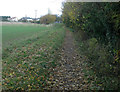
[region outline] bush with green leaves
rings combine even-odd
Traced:
[[[72,2],[68,2],[63,4],[63,14],[62,19],[63,17],[63,22],[64,22],[66,26],[73,28],[77,30],[81,30],[86,32],[90,37],[94,37],[100,42],[98,43],[110,44],[110,47],[109,47],[113,53],[113,48],[117,50],[120,49],[120,43],[119,45],[120,36],[119,32],[120,28],[120,7],[120,3],[84,3],[78,2],[80,3]]]
[[[56,21],[56,17],[57,16],[48,14],[46,15],[41,17],[40,19],[40,23],[43,24],[47,24],[54,23]]]
[[[120,6],[119,8],[120,4],[118,1],[117,3],[109,2],[110,3],[102,2],[87,3],[79,2],[65,2],[67,3],[63,3],[63,16],[62,14],[63,23],[67,26],[74,29],[76,33],[78,36],[78,40],[81,41],[81,40],[83,41],[89,39],[85,44],[85,41],[84,44],[85,46],[87,42],[87,45],[89,46],[83,47],[87,49],[89,48],[89,50],[83,52],[86,52],[86,56],[88,52],[89,53],[88,57],[92,60],[91,58],[96,58],[97,61],[97,59],[101,60],[105,58],[107,59],[103,60],[106,64],[110,64],[114,66],[117,70],[118,71],[115,71],[120,73],[120,69],[117,69],[120,64],[120,32],[119,34],[120,26]],[[103,55],[100,59],[99,55],[95,57],[93,54],[97,55],[99,53],[94,50],[95,49],[99,47],[101,49],[99,54]],[[94,46],[98,44],[93,43],[95,42],[97,42],[102,47],[96,46]],[[107,50],[105,51],[104,52],[104,47]],[[90,46],[88,45],[92,45],[95,47]],[[96,61],[92,61],[90,62],[94,62]],[[104,55],[105,52],[105,57]],[[95,64],[97,64],[96,62]]]

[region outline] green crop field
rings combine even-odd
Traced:
[[[3,25],[2,27],[2,31],[3,49],[2,56],[3,62],[2,60],[2,65],[3,71],[2,69],[3,86],[3,90],[14,89],[12,90],[22,89],[26,90],[31,89],[36,89],[40,88],[40,89],[45,86],[49,76],[49,69],[55,66],[56,58],[57,60],[57,52],[61,46],[65,35],[65,31],[64,28],[62,24],[56,24],[49,26],[37,25],[29,25],[17,24],[13,24],[9,25]]]

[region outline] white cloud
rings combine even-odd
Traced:
[[[39,17],[48,13],[48,8],[50,9],[52,14],[61,14],[61,2],[65,0],[1,0],[0,3],[0,16],[15,16],[19,18],[26,16],[26,15],[30,17],[35,17],[35,10],[37,10],[37,17]]]

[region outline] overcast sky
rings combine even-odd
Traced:
[[[43,16],[44,15],[48,13],[48,8],[49,8],[52,14],[60,14],[58,15],[62,14],[61,11],[62,1],[65,1],[63,0],[0,0],[0,16],[8,16],[22,18],[20,17],[25,17],[25,16],[34,18],[35,16],[35,10],[37,10],[37,17]]]

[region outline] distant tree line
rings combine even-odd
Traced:
[[[23,17],[17,21],[21,22],[28,22],[40,24],[44,24],[57,23],[61,23],[62,21],[62,20],[61,16],[54,15],[50,14],[47,14],[39,18],[34,19],[36,18],[24,17]]]

